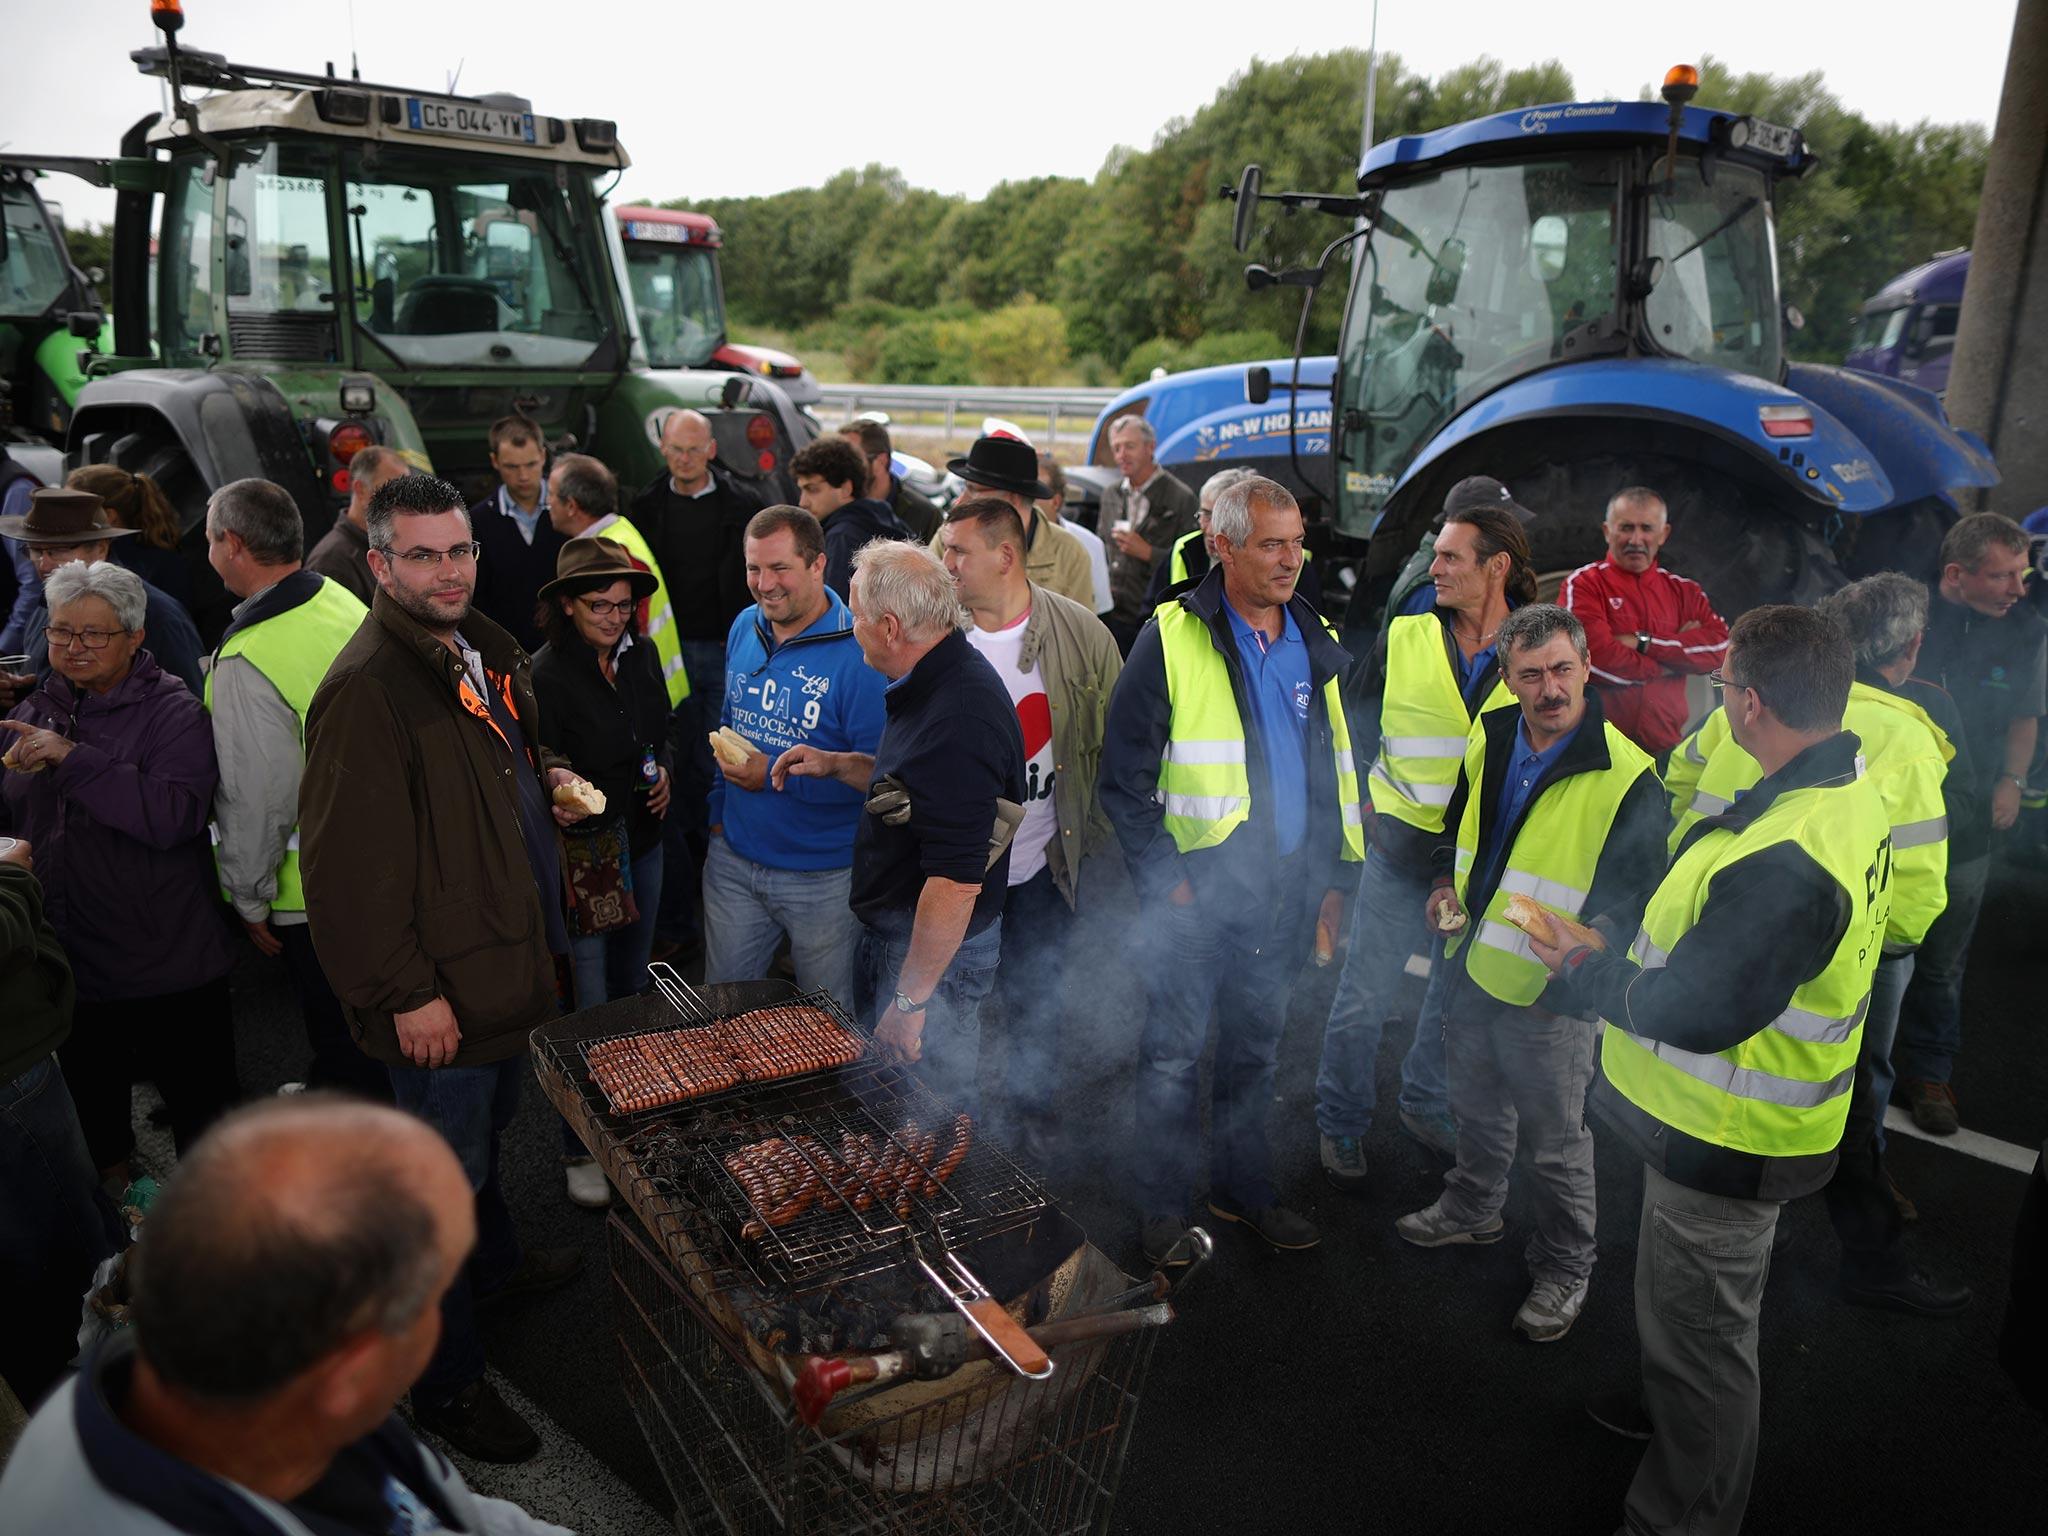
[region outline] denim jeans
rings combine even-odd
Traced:
[[[1002,922],[1000,916],[980,933],[963,940],[927,1004],[917,1071],[928,1087],[952,1109],[979,1115],[979,1008],[992,989],[1001,954]],[[856,1013],[864,1025],[871,1028],[892,999],[910,946],[908,935],[897,940],[863,924],[861,929],[856,975]]]
[[[388,1067],[398,1107],[421,1118],[441,1134],[455,1152],[476,1196],[477,1241],[468,1261],[442,1300],[442,1334],[428,1365],[413,1388],[415,1399],[436,1407],[444,1404],[485,1373],[484,1349],[476,1326],[475,1299],[503,1284],[517,1268],[523,1255],[500,1184],[501,1135],[515,1117],[528,1064],[523,1053],[506,1061],[478,1067]]]
[[[1308,954],[1309,921],[1279,924],[1273,943],[1249,950],[1233,941],[1231,915],[1162,900],[1145,910],[1147,1015],[1139,1050],[1133,1161],[1134,1191],[1144,1217],[1185,1216],[1202,1143],[1198,1077],[1213,1005],[1218,1019],[1212,1077],[1210,1190],[1250,1210],[1276,1203],[1268,1135],[1278,1050],[1294,982]],[[1290,883],[1280,878],[1275,889],[1286,892]]]
[[[579,1011],[640,992],[650,984],[647,971],[663,884],[664,852],[659,843],[632,861],[633,893],[639,917],[627,927],[592,936],[571,936],[571,961],[575,1008]]]
[[[824,990],[844,1005],[852,1003],[855,944],[859,926],[849,907],[851,868],[811,871],[781,870],[758,864],[735,852],[721,834],[712,838],[703,876],[706,983],[765,979],[782,936],[787,935],[798,986],[806,991]]]
[[[59,1380],[75,1351],[84,1291],[97,1265],[124,1245],[120,1220],[103,1192],[57,1058],[51,1054],[0,1087],[0,1292],[12,1297],[0,1335],[0,1375],[30,1408]]]
[[[1893,1056],[1903,1000],[1917,964],[1914,953],[1882,957],[1875,971],[1859,1056],[1870,1072],[1876,1110],[1873,1138],[1881,1154],[1885,1146],[1883,1115],[1896,1079]]]
[[[1949,868],[1947,882],[1948,905],[1935,919],[1914,957],[1914,971],[1901,1010],[1893,1059],[1897,1078],[1947,1084],[1962,1035],[1962,989],[1968,953],[1981,910],[1990,863],[1989,854]]]
[[[1385,1020],[1393,1015],[1407,964],[1412,955],[1429,952],[1434,962],[1413,1039],[1402,1061],[1399,1106],[1415,1114],[1442,1114],[1449,1109],[1442,1021],[1442,945],[1429,934],[1423,908],[1433,880],[1428,870],[1409,870],[1375,850],[1368,854],[1352,907],[1349,943],[1326,1028],[1317,1086],[1316,1124],[1325,1136],[1364,1136],[1371,1128],[1375,1099],[1375,1061]]]
[[[666,873],[656,921],[657,935],[667,941],[684,941],[701,936],[700,874],[706,860],[707,802],[713,771],[706,737],[717,728],[724,695],[726,648],[724,640],[681,640],[681,657],[692,692],[671,715],[672,774],[673,778],[671,811],[664,821],[662,839]]]
[[[1065,1009],[1063,982],[1064,955],[1074,932],[1074,918],[1047,865],[1026,881],[1009,887],[1003,912],[1001,967],[996,980],[1006,1058],[999,1078],[1008,1109],[1021,1121],[1051,1122],[1061,1099],[1059,1032]]]

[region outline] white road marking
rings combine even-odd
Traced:
[[[1921,1129],[1912,1119],[1909,1111],[1896,1105],[1887,1106],[1885,1123],[1888,1130],[2025,1174],[2031,1173],[2039,1156],[2039,1151],[1999,1140],[1965,1128],[1946,1136],[1931,1134]]]

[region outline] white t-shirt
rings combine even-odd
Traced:
[[[969,626],[966,637],[1002,678],[1017,712],[1026,761],[1024,815],[1011,844],[1008,884],[1013,887],[1028,881],[1046,866],[1046,847],[1058,832],[1053,797],[1054,763],[1050,709],[1040,668],[1036,663],[1027,671],[1019,671],[1019,660],[1030,610],[1003,630],[992,632]]]
[[[1090,562],[1094,610],[1098,615],[1108,613],[1113,607],[1106,551],[1103,541],[1096,533],[1076,523],[1062,519],[1058,526],[1077,540],[1088,554]]]

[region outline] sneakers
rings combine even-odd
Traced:
[[[1653,1427],[1642,1404],[1639,1387],[1631,1387],[1606,1393],[1588,1400],[1585,1406],[1589,1417],[1603,1428],[1622,1437],[1645,1442],[1652,1438]]]
[[[475,1298],[478,1306],[492,1305],[521,1296],[535,1294],[559,1288],[575,1277],[584,1264],[581,1249],[561,1247],[557,1248],[530,1248],[525,1251],[518,1266],[502,1285]]]
[[[446,1404],[435,1408],[415,1400],[411,1413],[416,1426],[439,1437],[459,1453],[478,1461],[499,1464],[514,1464],[530,1460],[541,1448],[540,1436],[503,1399],[487,1379],[479,1378]]]
[[[1367,1164],[1360,1137],[1320,1135],[1320,1162],[1326,1180],[1339,1191],[1349,1194],[1362,1193],[1368,1184]]]
[[[1959,1113],[1955,1094],[1949,1084],[1921,1080],[1901,1081],[1914,1123],[1923,1131],[1932,1135],[1953,1135],[1960,1127]]]
[[[585,1156],[580,1158],[564,1158],[567,1192],[572,1202],[581,1207],[592,1209],[604,1209],[611,1204],[611,1190],[604,1172],[592,1157]]]
[[[1838,1287],[1842,1299],[1852,1305],[1927,1317],[1950,1317],[1959,1315],[1969,1307],[1972,1297],[1970,1287],[1937,1279],[1921,1270],[1914,1269],[1880,1280],[1855,1279],[1845,1272]]]
[[[1177,1216],[1148,1217],[1141,1227],[1141,1250],[1146,1261],[1155,1269],[1184,1267],[1191,1262],[1191,1250],[1185,1243],[1188,1231],[1187,1224]]]
[[[1212,1192],[1207,1202],[1209,1210],[1222,1221],[1245,1225],[1255,1234],[1276,1250],[1297,1251],[1313,1248],[1320,1242],[1320,1233],[1307,1219],[1283,1207],[1271,1206],[1254,1209],[1245,1208],[1219,1192]]]
[[[1433,1155],[1448,1163],[1455,1163],[1457,1156],[1457,1129],[1455,1119],[1444,1109],[1416,1112],[1403,1108],[1399,1112],[1399,1123],[1403,1132]]]
[[[1512,1327],[1535,1343],[1555,1342],[1565,1336],[1579,1317],[1589,1293],[1590,1279],[1569,1281],[1548,1278],[1537,1280],[1513,1320]]]
[[[1439,1201],[1424,1209],[1398,1219],[1395,1224],[1398,1236],[1411,1244],[1424,1247],[1436,1247],[1457,1244],[1489,1244],[1499,1240],[1504,1232],[1504,1221],[1498,1214],[1487,1224],[1475,1228],[1456,1223],[1445,1214]]]

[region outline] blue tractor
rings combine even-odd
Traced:
[[[1324,212],[1348,222],[1312,269],[1246,269],[1252,287],[1303,287],[1301,332],[1332,259],[1350,250],[1350,282],[1337,356],[1198,370],[1145,383],[1112,401],[1098,421],[1090,461],[1107,460],[1107,430],[1117,417],[1141,412],[1158,432],[1160,461],[1194,483],[1231,464],[1249,464],[1292,484],[1312,514],[1312,536],[1350,564],[1350,627],[1371,624],[1401,567],[1429,535],[1447,489],[1468,474],[1500,477],[1538,517],[1530,532],[1539,568],[1554,581],[1603,549],[1598,529],[1611,493],[1633,483],[1659,489],[1673,512],[1668,563],[1700,580],[1724,613],[1772,601],[1805,602],[1870,569],[1926,570],[1961,489],[1995,484],[1997,473],[1983,441],[1950,425],[1935,395],[1900,380],[1787,360],[1783,336],[1804,320],[1780,299],[1774,213],[1776,188],[1816,164],[1796,130],[1690,104],[1698,75],[1682,65],[1667,77],[1663,101],[1574,103],[1512,111],[1373,146],[1350,194],[1265,193],[1257,165],[1234,188],[1238,249],[1248,249],[1263,205]]]

